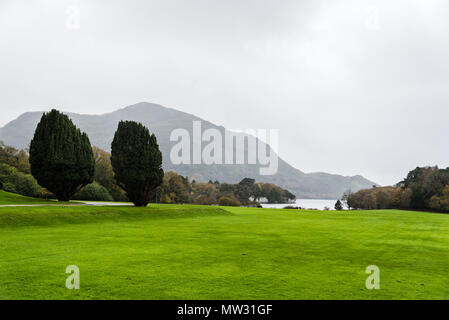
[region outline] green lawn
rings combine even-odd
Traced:
[[[151,205],[147,208],[59,206],[52,207],[0,208],[0,299],[449,299],[449,215],[399,211],[375,211],[329,212],[246,208],[227,208],[181,205]],[[65,285],[67,265],[78,265],[81,275],[81,290],[66,290]],[[366,290],[365,285],[367,265],[377,265],[380,269],[380,290]]]
[[[49,200],[24,196],[18,194],[12,193],[7,192],[3,190],[0,190],[0,206],[4,206],[17,205],[21,206],[36,205],[64,205],[83,204],[83,202],[77,201],[64,202],[60,202],[51,199]]]
[[[9,193],[2,190],[0,190],[0,205],[17,205],[38,204],[50,204],[55,202],[53,202],[42,199],[28,197],[12,193]]]

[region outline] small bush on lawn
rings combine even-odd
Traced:
[[[96,182],[92,182],[94,183],[88,185],[85,187],[80,191],[73,196],[74,201],[75,200],[98,201],[113,201],[113,199],[107,189]]]

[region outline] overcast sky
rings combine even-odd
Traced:
[[[82,113],[105,113],[142,101],[157,103],[191,113],[230,129],[265,128],[280,129],[280,155],[291,164],[306,172],[322,171],[347,175],[360,174],[383,185],[396,183],[417,165],[449,166],[449,2],[444,0],[312,1],[262,0],[162,0],[158,1],[72,0],[0,0],[0,127],[27,111],[55,108]]]

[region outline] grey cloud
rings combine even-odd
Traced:
[[[395,183],[416,165],[432,165],[449,166],[449,153],[444,136],[448,129],[449,41],[449,4],[445,1],[386,1],[208,1],[204,0],[180,1],[59,1],[41,0],[26,2],[3,0],[0,4],[0,92],[1,126],[23,112],[57,107],[63,110],[84,113],[104,113],[141,101],[155,102],[189,112],[229,128],[279,128],[281,136],[280,155],[293,165],[306,172],[323,171],[349,175],[361,174],[382,184]],[[66,29],[67,6],[76,5],[80,8],[80,30]]]

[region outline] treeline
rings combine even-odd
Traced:
[[[174,172],[165,172],[162,184],[155,190],[151,201],[161,203],[183,203],[211,205],[216,204],[233,206],[246,205],[257,202],[264,198],[271,203],[286,203],[295,199],[295,195],[288,191],[270,183],[257,183],[252,179],[243,179],[239,184],[230,184],[210,181],[206,183],[192,181]],[[29,156],[27,150],[18,150],[0,142],[0,183],[5,191],[16,193],[27,196],[52,199],[57,198],[46,189],[41,187],[30,173]],[[72,197],[74,200],[99,201],[129,201],[125,191],[119,187],[114,177],[114,173],[111,161],[111,154],[97,147],[92,147],[95,163],[94,182],[86,186]]]
[[[36,180],[31,176],[30,171],[29,156],[27,151],[23,150],[18,150],[12,147],[6,146],[0,141],[0,188],[6,191],[27,196],[45,198],[51,196],[51,194],[43,188],[39,186]]]
[[[342,198],[348,207],[358,209],[407,209],[430,210],[449,212],[449,168],[445,169],[440,169],[436,167],[418,167],[410,172],[405,179],[393,187],[376,187],[366,190],[362,190],[356,193],[348,193]]]
[[[6,146],[2,143],[0,147],[0,188],[7,191],[33,197],[55,198],[59,201],[68,201],[72,199],[95,200],[129,200],[137,206],[146,206],[150,201],[155,190],[162,182],[164,174],[162,167],[162,154],[159,149],[155,135],[150,133],[148,128],[139,123],[131,121],[120,121],[111,146],[112,151],[110,155],[99,149],[92,148],[87,134],[78,129],[73,123],[68,116],[56,110],[43,114],[30,143],[29,152]]]
[[[193,181],[174,172],[170,171],[165,173],[161,184],[153,194],[151,201],[161,203],[185,203],[211,205],[215,204],[231,206],[250,205],[264,198],[271,203],[286,203],[295,199],[295,195],[288,191],[270,183],[257,183],[252,179],[246,178],[237,184],[221,183],[217,181],[205,183]],[[0,188],[6,191],[32,197],[55,199],[55,195],[39,185],[31,173],[28,151],[15,149],[0,142]],[[92,148],[95,166],[93,183],[87,185],[73,196],[73,200],[100,201],[129,201],[126,193],[117,183],[111,161],[111,154],[97,147]]]
[[[263,198],[272,203],[286,203],[295,199],[295,195],[287,190],[273,184],[267,183],[256,183],[254,179],[246,178],[237,184],[220,183],[219,181],[204,183],[194,181],[190,182],[187,177],[183,177],[174,172],[170,171],[165,174],[162,185],[156,190],[156,195],[155,202],[166,203],[190,203],[194,204],[235,206],[255,204]]]
[[[134,121],[120,121],[112,142],[110,154],[96,147],[92,148],[87,134],[79,130],[67,116],[53,109],[48,113],[44,113],[36,128],[29,152],[0,144],[0,188],[7,191],[33,197],[54,198],[60,201],[79,200],[108,201],[131,201],[137,206],[146,206],[149,202],[172,203],[218,204],[235,206],[256,203],[261,198],[267,198],[269,202],[282,203],[295,199],[293,194],[273,184],[255,183],[254,179],[246,178],[236,185],[216,182],[203,183],[189,182],[188,177],[182,177],[173,172],[164,173],[162,166],[162,156],[155,135],[150,133],[148,128]]]
[[[35,178],[31,174],[29,158],[29,154],[27,150],[18,150],[10,146],[6,146],[3,142],[0,142],[0,189],[10,192],[32,197],[36,197],[48,199],[56,199],[55,195],[39,185]],[[98,148],[94,147],[93,152],[95,159],[95,169],[94,182],[86,186],[80,191],[73,196],[73,199],[81,200],[104,201],[128,201],[125,191],[118,187],[115,182],[110,161],[110,154]]]

